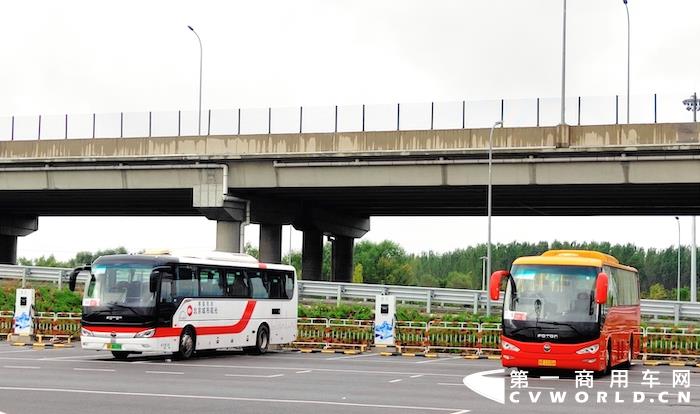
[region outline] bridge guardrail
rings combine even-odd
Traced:
[[[427,313],[431,312],[435,304],[462,307],[476,313],[485,308],[487,300],[486,291],[459,289],[370,284],[298,280],[300,298],[320,298],[328,300],[335,299],[338,303],[343,300],[373,300],[377,294],[394,294],[400,302],[420,304],[425,306]],[[675,324],[681,320],[700,320],[700,303],[642,299],[641,304],[641,312],[643,316],[650,317],[655,320],[661,318],[673,318]],[[41,281],[61,284],[67,282],[68,275],[71,269],[27,266],[0,265],[0,279],[14,279],[28,281]],[[493,309],[500,309],[500,301],[491,301]],[[79,277],[82,282],[86,281],[86,274]]]
[[[99,138],[155,137],[300,133],[304,132],[321,133],[481,128],[490,127],[494,119],[502,119],[507,126],[530,127],[555,126],[560,122],[558,97],[544,98],[528,98],[410,103],[343,105],[320,107],[209,109],[199,114],[195,111],[164,111],[133,113],[132,112],[22,116],[0,116],[0,140]],[[655,94],[634,95],[630,123],[690,122],[694,116],[687,109],[688,94]],[[566,120],[569,125],[617,124],[621,122],[620,109],[624,108],[626,97],[612,96],[569,96],[566,103]],[[202,121],[201,130],[197,125],[198,114]]]

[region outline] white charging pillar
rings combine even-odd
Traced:
[[[395,344],[395,331],[396,297],[391,295],[376,295],[375,306],[374,341],[375,345],[394,346]]]
[[[22,336],[31,336],[34,334],[33,330],[34,326],[33,321],[34,313],[35,293],[35,289],[16,289],[16,299],[14,317],[14,334]]]

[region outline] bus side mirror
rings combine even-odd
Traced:
[[[70,274],[69,277],[69,290],[71,291],[75,291],[77,281],[77,277],[79,273],[85,270],[90,271],[92,266],[88,265],[84,266],[75,268]]]
[[[598,304],[605,304],[607,300],[608,284],[608,276],[605,272],[600,272],[596,280],[595,291],[595,302]]]
[[[149,282],[149,292],[154,293],[156,293],[158,287],[159,279],[159,271],[154,271],[150,273]]]
[[[499,270],[492,273],[490,277],[490,284],[489,289],[490,289],[489,293],[491,300],[498,300],[500,296],[500,289],[501,281],[505,278],[509,277],[510,273],[506,270]]]

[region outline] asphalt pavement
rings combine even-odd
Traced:
[[[499,361],[483,360],[466,360],[458,356],[442,355],[436,359],[384,356],[374,353],[352,355],[315,353],[311,354],[283,351],[257,356],[234,352],[220,352],[181,362],[162,356],[131,357],[125,362],[113,360],[110,354],[79,349],[40,349],[12,347],[3,342],[0,347],[0,412],[8,414],[31,413],[146,413],[150,414],[187,412],[208,413],[307,413],[311,411],[341,413],[492,413],[511,408],[523,413],[588,413],[593,409],[617,414],[647,412],[700,413],[700,368],[650,367],[635,364],[630,372],[628,388],[609,388],[610,377],[595,379],[595,389],[576,389],[575,378],[528,378],[527,389],[513,389],[509,372],[489,374],[490,378],[500,378],[506,394],[506,405],[500,405],[464,386],[464,377],[476,373],[501,369]],[[672,386],[673,369],[689,371],[689,387]],[[644,373],[648,369],[656,372],[657,383],[652,389],[645,384]],[[550,393],[568,393],[564,403],[551,402]],[[582,390],[589,393],[587,401],[579,403],[573,396]],[[633,402],[635,391],[646,394],[644,402]],[[518,404],[510,401],[510,394],[517,391]],[[606,402],[596,401],[600,392],[606,393]],[[619,392],[617,399],[625,402],[615,402],[614,390]],[[537,402],[530,401],[537,395]]]

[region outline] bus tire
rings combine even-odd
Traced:
[[[179,360],[184,360],[188,359],[192,357],[195,351],[196,347],[196,335],[193,328],[189,326],[182,330],[179,340],[179,347],[178,351],[174,354],[175,358]]]
[[[270,337],[269,328],[267,324],[263,324],[259,326],[256,336],[256,342],[255,346],[248,348],[252,354],[259,355],[265,354],[268,350]]]
[[[632,364],[632,361],[634,353],[634,342],[633,335],[630,335],[627,354],[627,359],[622,365],[622,367],[627,369],[631,368]]]
[[[604,373],[606,375],[610,374],[610,373],[612,369],[612,345],[611,341],[608,341],[606,349],[606,365]]]
[[[113,356],[116,360],[122,361],[126,360],[130,352],[124,351],[111,351],[111,352]]]

